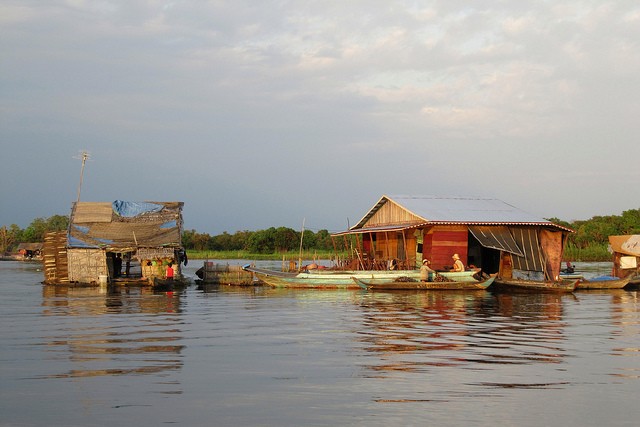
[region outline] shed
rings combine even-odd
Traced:
[[[73,204],[67,233],[63,236],[54,234],[46,236],[44,250],[46,283],[98,283],[99,276],[107,276],[112,280],[120,278],[132,280],[128,267],[132,261],[140,264],[139,276],[135,279],[150,280],[156,277],[163,277],[165,266],[169,263],[177,265],[176,274],[180,275],[179,265],[185,255],[181,240],[183,225],[182,214],[183,202],[132,202],[117,200],[113,202],[78,202]],[[122,272],[122,263],[126,265]]]
[[[18,244],[17,250],[20,255],[25,259],[40,258],[43,246],[43,243],[37,242],[39,243],[23,243]]]
[[[640,276],[640,235],[615,235],[608,238],[611,251],[613,255],[613,268],[612,275],[617,277],[624,278],[630,277],[637,278]],[[638,282],[634,278],[633,282]]]
[[[412,196],[405,195],[392,196],[384,195],[369,209],[358,223],[346,231],[332,235],[336,237],[349,236],[355,237],[357,252],[357,268],[376,269],[385,268],[394,263],[405,269],[418,268],[423,259],[429,259],[433,269],[440,270],[451,268],[453,254],[458,254],[466,266],[473,265],[490,274],[499,272],[502,277],[526,278],[530,279],[555,278],[559,276],[563,251],[567,236],[572,230],[535,216],[497,199],[472,197]]]

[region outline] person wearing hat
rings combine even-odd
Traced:
[[[429,267],[430,261],[427,259],[423,259],[421,268],[420,269],[420,280],[424,282],[429,282],[433,281],[433,278],[435,274],[435,271]]]
[[[452,256],[452,257],[454,261],[453,266],[453,271],[456,272],[461,272],[465,271],[465,269],[464,265],[460,259],[459,255],[457,253]]]

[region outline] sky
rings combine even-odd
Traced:
[[[81,174],[80,152],[91,153],[82,174],[81,201],[183,201],[184,228],[211,235],[284,226],[298,229],[341,231],[357,223],[384,194],[485,197],[499,199],[539,217],[572,221],[640,209],[640,3],[628,0],[505,1],[283,0],[162,0],[0,0],[0,225],[28,226],[33,219],[67,214],[77,197]]]

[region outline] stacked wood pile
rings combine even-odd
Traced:
[[[66,245],[67,241],[66,232],[50,232],[45,235],[42,251],[43,251],[44,272],[45,276],[44,282],[48,284],[61,283],[69,283],[68,270],[68,262]]]

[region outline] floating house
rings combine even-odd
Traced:
[[[332,234],[336,238],[351,236],[355,243],[357,253],[351,268],[366,269],[378,269],[389,268],[410,269],[419,267],[423,259],[430,259],[432,269],[445,270],[451,268],[453,254],[458,254],[465,266],[475,266],[490,274],[497,273],[502,277],[534,280],[555,279],[560,275],[562,256],[567,236],[572,230],[526,213],[500,200],[486,198],[417,196],[384,196],[380,198],[358,223],[345,232]]]
[[[613,268],[612,275],[621,278],[631,277],[634,284],[640,283],[640,235],[619,235],[615,236],[609,236],[609,243],[611,251],[613,254]]]
[[[43,243],[19,243],[17,250],[20,259],[37,259],[37,260],[41,259]]]
[[[130,202],[117,200],[113,202],[78,202],[73,204],[68,232],[50,233],[46,236],[43,248],[45,283],[54,284],[76,283],[87,284],[96,284],[106,281],[134,281],[149,282],[156,278],[164,278],[167,264],[172,263],[177,277],[181,276],[180,264],[186,257],[181,240],[183,228],[182,210],[183,202]],[[134,274],[131,270],[132,263],[137,268]]]

